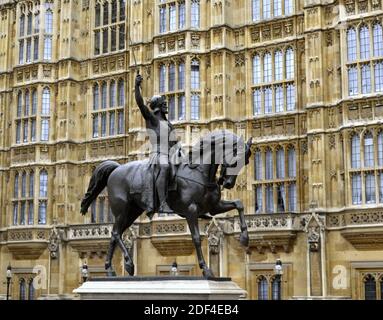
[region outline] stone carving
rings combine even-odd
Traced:
[[[311,252],[315,252],[319,250],[320,244],[321,232],[323,232],[325,227],[325,223],[324,218],[313,212],[309,217],[305,217],[301,222],[304,226],[304,231],[308,234],[307,236],[307,240],[309,245],[309,249]]]
[[[213,219],[206,229],[206,233],[208,236],[208,241],[209,249],[210,253],[214,254],[218,254],[219,252],[219,248],[223,235],[223,231],[218,222],[214,217]]]
[[[55,227],[54,226],[50,233],[49,238],[49,242],[48,249],[50,253],[50,255],[52,259],[56,259],[58,257],[59,251],[59,245],[61,241],[61,237],[60,233],[62,234],[62,233],[61,229],[59,233],[58,229]]]

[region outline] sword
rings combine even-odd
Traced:
[[[130,32],[129,35],[129,39],[130,45],[132,49],[131,49],[132,51],[134,62],[134,66],[137,70],[137,76],[139,73],[139,68],[137,68],[137,64],[136,59],[133,48],[132,48],[133,44],[131,39],[130,36]]]

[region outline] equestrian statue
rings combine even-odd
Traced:
[[[208,218],[234,209],[238,211],[241,231],[240,243],[247,248],[249,240],[244,214],[244,206],[240,200],[221,200],[221,188],[230,189],[234,187],[240,170],[249,163],[251,139],[246,144],[242,138],[227,130],[219,130],[208,133],[195,144],[188,153],[184,152],[175,139],[174,128],[167,118],[167,104],[164,97],[156,95],[150,99],[149,108],[145,105],[140,91],[143,80],[142,76],[138,74],[135,80],[135,99],[145,121],[147,131],[152,147],[149,159],[129,162],[123,165],[113,161],[102,162],[93,172],[88,189],[81,203],[81,212],[84,216],[92,203],[103,190],[107,188],[110,208],[115,218],[109,247],[106,260],[105,268],[109,276],[113,275],[112,259],[116,246],[120,247],[124,255],[124,266],[129,275],[134,276],[134,266],[132,258],[122,239],[123,232],[131,226],[140,215],[145,212],[150,220],[155,212],[175,213],[186,219],[189,227],[197,255],[199,264],[205,278],[215,277],[206,263],[201,248],[201,239],[198,222],[198,218]]]

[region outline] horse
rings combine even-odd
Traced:
[[[236,209],[239,215],[241,232],[240,237],[240,242],[243,246],[248,247],[249,238],[245,220],[243,203],[239,200],[221,200],[221,188],[230,189],[234,187],[240,170],[249,163],[251,142],[252,138],[246,143],[239,137],[227,130],[212,132],[201,138],[177,166],[173,179],[175,187],[169,189],[167,199],[169,207],[176,213],[187,220],[197,255],[199,266],[205,278],[211,278],[215,276],[207,265],[202,252],[198,218],[212,217],[221,213]],[[122,235],[145,210],[145,192],[135,193],[134,190],[144,190],[146,185],[151,182],[148,159],[129,162],[123,165],[113,161],[102,162],[93,172],[88,189],[81,203],[81,213],[85,215],[89,207],[106,186],[107,188],[111,210],[115,218],[110,242],[105,264],[105,268],[108,276],[114,275],[112,260],[116,244],[120,247],[124,255],[124,266],[129,275],[134,276],[134,264],[122,239]],[[220,168],[219,178],[217,180],[217,172]]]

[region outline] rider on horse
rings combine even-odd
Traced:
[[[155,190],[152,190],[153,196],[153,203],[148,206],[147,215],[151,218],[159,205],[158,212],[165,213],[174,213],[169,207],[166,200],[168,189],[168,184],[170,172],[169,155],[169,150],[177,143],[170,136],[175,133],[174,128],[168,120],[166,116],[168,112],[166,100],[164,96],[154,95],[150,101],[150,109],[145,105],[140,90],[140,86],[143,80],[142,76],[138,74],[135,80],[135,96],[136,102],[145,120],[147,132],[149,135],[149,139],[152,145],[152,149],[149,160],[149,167],[152,171],[155,182]],[[158,202],[154,200],[156,197],[156,192],[158,195]]]

